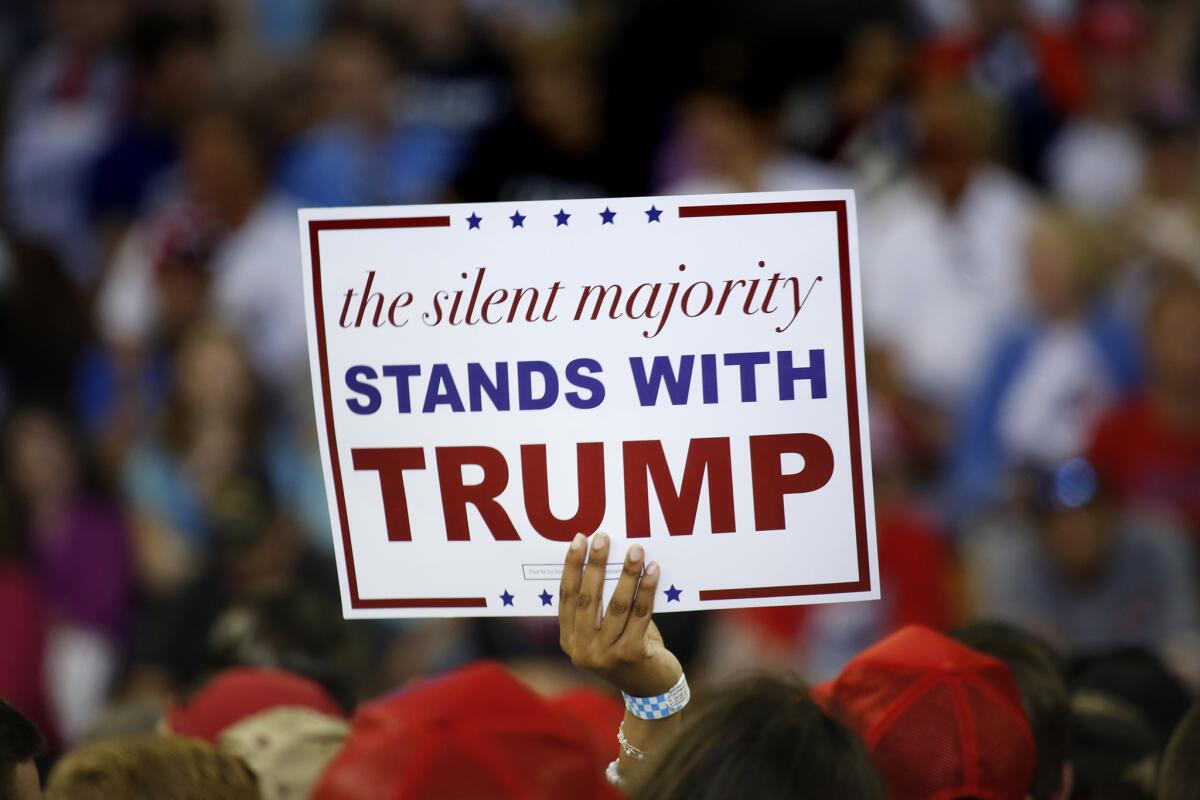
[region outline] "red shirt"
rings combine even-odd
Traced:
[[[1088,455],[1096,467],[1110,492],[1123,502],[1166,510],[1180,517],[1196,536],[1200,537],[1200,427],[1189,429],[1171,429],[1159,417],[1147,397],[1141,395],[1108,413],[1095,429]]]

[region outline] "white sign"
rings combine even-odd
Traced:
[[[834,191],[312,210],[300,211],[312,378],[345,615],[354,617],[556,615],[557,585],[567,544],[577,532],[607,531],[614,539],[610,577],[615,579],[627,543],[639,542],[663,570],[656,612],[879,598],[862,340],[854,194]]]

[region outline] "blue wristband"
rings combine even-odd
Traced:
[[[654,697],[635,697],[622,692],[625,704],[628,711],[638,718],[646,720],[654,720],[667,718],[682,710],[690,700],[690,691],[685,676],[681,676],[679,680],[670,690],[665,693]]]

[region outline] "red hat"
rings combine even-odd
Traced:
[[[419,682],[402,692],[364,707],[355,715],[347,743],[319,780],[312,800],[419,800],[441,798],[474,797],[529,799],[567,796],[575,800],[607,800],[618,797],[604,777],[605,758],[595,750],[591,738],[585,731],[494,663],[481,662],[440,677]]]
[[[556,695],[549,700],[550,704],[561,714],[566,716],[591,737],[594,747],[609,760],[619,756],[619,746],[615,734],[623,719],[625,711],[624,705],[613,696],[590,688],[580,687]]]
[[[287,671],[263,668],[231,668],[215,675],[188,703],[168,708],[165,720],[172,732],[216,743],[220,735],[225,729],[247,717],[269,709],[284,707],[306,708],[331,716],[342,717],[343,713],[334,700],[315,682]]]
[[[1022,800],[1027,796],[1035,768],[1035,746],[1018,691],[1006,664],[968,648],[927,628],[909,625],[857,655],[834,681],[814,688],[813,697],[860,735],[885,779],[892,800],[945,800],[966,796],[989,800]]]

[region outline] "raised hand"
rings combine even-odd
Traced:
[[[660,575],[658,563],[644,564],[644,549],[638,544],[631,545],[626,554],[621,575],[606,609],[602,608],[602,596],[611,540],[606,534],[598,533],[593,537],[589,555],[585,536],[578,534],[568,549],[561,578],[559,611],[560,645],[576,666],[591,671],[627,694],[635,696],[653,696],[669,691],[683,674],[680,662],[665,646],[658,630],[651,618]]]

